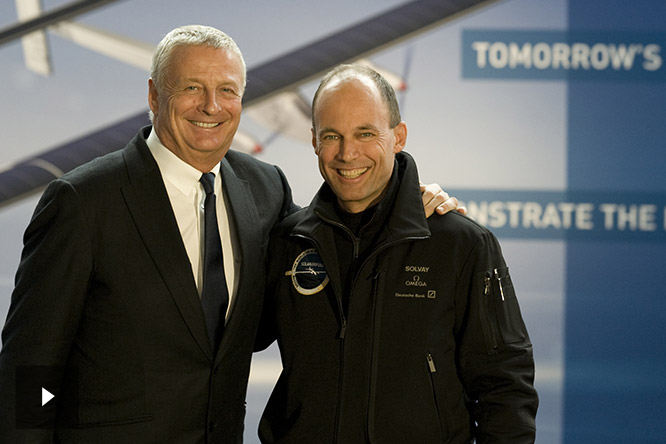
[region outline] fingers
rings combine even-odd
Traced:
[[[452,211],[456,211],[461,214],[467,215],[467,211],[466,207],[459,207],[459,202],[457,198],[450,196],[447,192],[443,191],[439,185],[435,183],[431,184],[426,184],[420,183],[420,189],[422,193],[422,200],[426,217],[429,217],[436,212],[437,214],[442,215]]]
[[[449,199],[448,194],[442,190],[438,184],[428,184],[426,185],[421,183],[420,187],[422,194],[422,201],[426,217],[430,217],[436,210],[439,206]]]
[[[433,209],[439,205],[443,203],[451,197],[444,191],[443,191],[439,185],[435,183],[431,184],[425,184],[421,183],[420,187],[422,194],[422,199],[424,207],[431,205]]]
[[[457,210],[459,202],[458,202],[457,198],[453,197],[448,197],[444,202],[437,206],[436,210],[437,214],[442,215],[448,213],[446,212]]]

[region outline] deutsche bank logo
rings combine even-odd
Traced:
[[[463,78],[550,79],[644,81],[666,81],[665,53],[666,47],[666,33],[596,32],[463,30],[462,40]]]

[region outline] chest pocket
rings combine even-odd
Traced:
[[[508,266],[487,271],[480,276],[482,280],[484,315],[490,331],[494,348],[502,344],[508,344],[525,341],[528,336],[520,310],[514,287],[510,276]]]

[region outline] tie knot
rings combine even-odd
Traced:
[[[200,179],[200,183],[202,184],[206,194],[207,195],[214,193],[215,174],[211,172],[202,174]]]

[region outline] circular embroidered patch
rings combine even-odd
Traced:
[[[293,263],[292,269],[286,272],[285,275],[290,276],[295,289],[301,294],[306,295],[312,295],[322,290],[329,282],[329,278],[322,260],[316,249],[312,248],[301,252]]]

